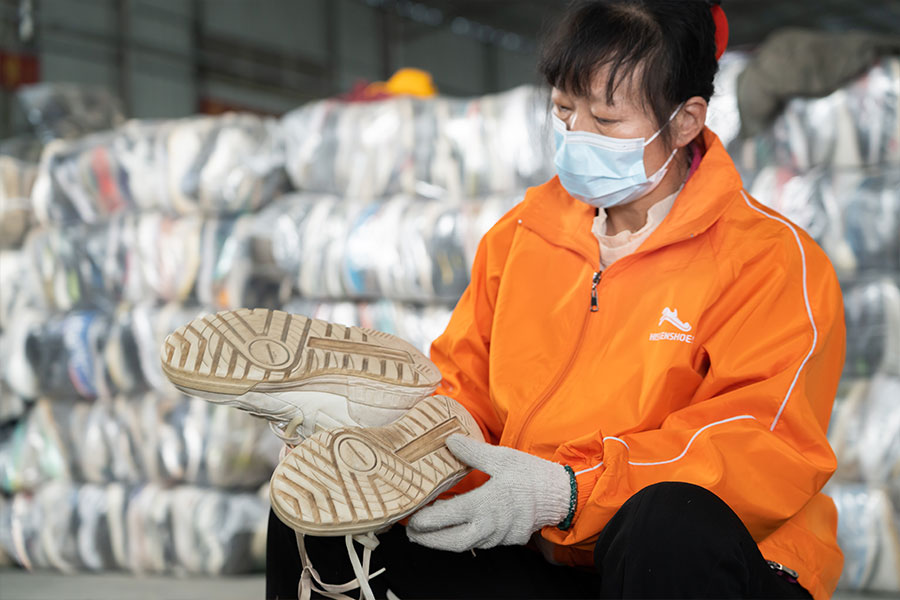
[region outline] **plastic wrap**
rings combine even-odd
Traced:
[[[33,224],[33,212],[31,206],[30,196],[37,173],[37,166],[10,157],[0,156],[0,248],[14,248],[20,246],[26,234]]]
[[[127,570],[137,573],[227,575],[261,570],[264,560],[268,503],[263,494],[225,492],[188,486],[164,488],[152,484],[140,486],[81,484],[54,482],[41,487],[34,495],[21,493],[0,501],[0,546],[18,564],[30,569],[50,568],[65,572],[115,570]]]
[[[137,233],[131,223],[120,218],[108,227],[71,226],[64,229],[44,228],[33,231],[24,247],[29,263],[29,276],[35,280],[34,287],[40,291],[41,308],[48,311],[98,307],[111,307],[129,296],[142,297],[146,286],[142,278],[143,265],[139,261]],[[193,284],[193,275],[188,257],[179,274]],[[186,235],[181,241],[181,246],[173,251],[181,250],[192,240]]]
[[[737,97],[737,80],[739,76],[750,61],[750,55],[742,52],[727,52],[719,59],[719,69],[714,82],[715,92],[709,103],[706,124],[719,137],[723,144],[728,145],[738,136],[740,128],[740,118]]]
[[[549,105],[546,93],[535,87],[523,86],[501,94],[465,99],[436,98],[422,99],[403,97],[368,103],[348,103],[332,100],[311,103],[287,114],[282,121],[288,174],[297,190],[366,199],[402,194],[457,197],[509,192],[545,182],[552,174],[552,151],[547,124]]]
[[[863,170],[828,171],[819,169],[799,174],[791,169],[776,167],[765,168],[752,181],[749,188],[755,198],[778,211],[805,229],[824,248],[842,279],[867,271],[900,272],[900,166]]]
[[[65,83],[41,83],[20,88],[17,94],[28,120],[38,135],[45,140],[56,139],[73,139],[95,132],[110,129],[124,122],[125,118],[119,99],[104,87]]]
[[[51,403],[46,401],[39,401],[33,405],[24,418],[4,428],[0,434],[0,489],[5,495],[25,490],[34,490],[44,483],[55,480],[71,480],[73,473],[72,456],[59,425],[54,416]]]
[[[844,567],[839,584],[840,589],[895,593],[900,592],[900,523],[897,519],[897,514],[887,494],[883,489],[857,484],[830,484],[825,490],[834,500],[838,510],[838,542],[844,554]]]
[[[0,156],[11,158],[27,163],[36,165],[40,160],[44,145],[35,135],[22,135],[0,140]]]
[[[233,308],[262,301],[253,263],[250,234],[250,215],[219,219],[203,219],[197,216],[167,217],[157,213],[123,215],[112,219],[105,225],[86,225],[38,229],[31,234],[25,245],[34,275],[36,288],[42,291],[44,308],[64,310],[100,307],[110,309],[120,302],[137,302],[153,299],[161,301],[200,302],[219,308]]]
[[[45,396],[57,398],[106,398],[121,393],[137,394],[151,388],[166,394],[175,393],[175,389],[162,373],[159,358],[159,349],[166,335],[178,327],[202,314],[215,311],[194,305],[186,307],[173,303],[165,305],[143,303],[135,306],[121,305],[112,312],[89,310],[52,314],[31,310],[20,310],[11,328],[3,334],[5,361],[0,367],[4,380],[15,393],[26,398]]]
[[[498,195],[457,202],[402,196],[369,202],[333,196],[287,195],[261,213],[226,218],[170,217],[157,212],[118,215],[103,224],[40,228],[32,232],[25,245],[33,289],[40,290],[45,310],[104,308],[111,311],[119,302],[136,302],[152,299],[165,302],[198,302],[217,309],[268,305],[288,299],[282,284],[286,281],[304,297],[320,299],[386,299],[420,302],[455,302],[466,287],[477,244],[487,230],[522,198],[521,194]]]
[[[843,285],[847,336],[844,374],[853,377],[868,376],[879,373],[900,377],[900,286],[900,272],[894,277],[876,277]]]
[[[196,305],[185,306],[175,303],[160,305],[148,302],[139,304],[133,307],[130,317],[142,374],[150,388],[169,395],[175,392],[175,388],[162,372],[160,361],[160,349],[166,336],[179,327],[210,311]]]
[[[349,326],[358,326],[374,329],[395,335],[407,341],[428,355],[432,341],[443,333],[449,322],[452,311],[451,307],[443,305],[418,305],[381,301],[373,303],[356,303],[346,302],[326,303],[304,300],[293,300],[284,307],[285,311],[297,314],[301,314]]]
[[[50,314],[29,310],[20,310],[14,323],[4,334],[5,362],[0,367],[4,380],[16,394],[28,398],[43,396],[66,398],[75,397],[89,398],[106,397],[119,393],[137,393],[147,389],[148,384],[163,392],[174,392],[174,388],[162,377],[158,354],[165,334],[204,311],[156,308],[154,304],[131,307],[123,305],[114,312],[87,310]],[[166,321],[165,316],[176,317]]]
[[[802,171],[819,166],[837,168],[856,168],[881,165],[900,165],[900,57],[889,57],[883,59],[865,74],[846,86],[823,98],[808,99],[796,98],[790,102],[768,132],[748,139],[739,139],[729,146],[729,152],[745,173],[776,165],[788,166]]]
[[[23,364],[27,366],[24,355],[18,357],[19,365],[16,365],[12,358],[17,349],[11,327],[20,314],[30,312],[28,306],[33,304],[38,292],[28,285],[32,280],[26,276],[27,261],[23,252],[16,250],[0,250],[0,427],[21,417],[26,411],[26,399],[14,390],[13,386],[8,379],[9,372]],[[27,386],[31,380],[29,376],[31,372],[26,370],[24,378],[13,378]],[[24,330],[20,328],[17,339],[21,339]]]
[[[173,484],[187,483],[225,488],[253,489],[267,481],[277,462],[280,443],[269,431],[265,421],[225,406],[218,406],[199,399],[149,393],[142,396],[107,398],[94,401],[40,400],[6,435],[0,447],[0,484],[5,493],[31,490],[48,481],[62,479],[95,483],[117,482],[135,484],[146,482]]]
[[[494,196],[457,204],[431,199],[402,196],[371,202],[343,199],[335,197],[297,194],[285,197],[258,216],[257,236],[265,239],[280,273],[292,280],[302,297],[318,299],[363,299],[384,298],[401,301],[430,302],[455,302],[467,286],[477,243],[490,226],[521,199],[521,195]]]
[[[838,459],[838,469],[834,477],[837,482],[859,482],[886,490],[900,507],[900,404],[900,377],[878,374],[871,378],[848,378],[843,381],[835,405],[828,437]]]
[[[41,223],[97,222],[125,212],[156,210],[168,215],[229,215],[259,208],[281,193],[286,182],[283,154],[275,131],[276,121],[245,114],[227,114],[219,117],[201,117],[159,122],[132,121],[115,130],[73,141],[54,141],[44,151],[33,195],[36,216]]]
[[[56,397],[80,396],[86,398],[109,395],[111,390],[104,363],[102,353],[110,323],[108,315],[95,311],[78,311],[48,319],[41,313],[34,311],[20,311],[4,339],[8,345],[8,362],[2,366],[6,381],[15,392],[24,397],[34,398],[40,395],[50,395]]]
[[[21,250],[0,250],[0,332],[8,328],[18,311],[24,307],[34,306],[40,301],[41,295],[36,285],[36,279],[31,277],[29,257]]]
[[[28,402],[19,395],[13,392],[6,381],[0,378],[0,431],[6,425],[19,420],[26,413]],[[4,343],[1,335],[0,337],[0,344]]]
[[[177,391],[161,371],[159,352],[165,337],[179,327],[204,314],[215,312],[217,308],[191,304],[145,302],[135,305],[120,305],[114,311],[85,310],[53,314],[27,309],[19,310],[11,328],[3,332],[0,371],[3,381],[15,394],[24,398],[50,397],[57,398],[104,398],[124,394],[140,394],[149,389],[169,396]],[[398,335],[427,352],[433,339],[441,334],[449,321],[452,308],[444,304],[420,305],[381,301],[372,303],[328,302],[293,300],[283,306],[273,305],[267,306],[349,325],[359,325]]]

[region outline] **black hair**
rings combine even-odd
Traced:
[[[606,90],[607,102],[611,103],[617,87],[624,81],[636,84],[645,106],[649,107],[659,127],[663,125],[678,105],[691,97],[698,96],[708,101],[714,93],[713,79],[719,67],[716,57],[715,26],[708,0],[581,0],[573,3],[561,20],[544,41],[538,68],[547,84],[579,97],[590,97],[592,78],[601,67],[609,66]],[[662,135],[668,143],[668,127]]]

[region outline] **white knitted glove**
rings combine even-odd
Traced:
[[[447,439],[447,446],[459,460],[491,476],[490,480],[479,488],[448,500],[438,501],[411,516],[407,529],[409,539],[422,545],[441,550],[461,552],[473,548],[488,548],[500,545],[524,545],[534,532],[546,525],[557,525],[567,516],[571,496],[570,477],[563,466],[511,448],[492,445],[455,433]]]

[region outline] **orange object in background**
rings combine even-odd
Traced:
[[[799,583],[818,600],[833,594],[844,561],[836,539],[837,515],[833,501],[820,492],[837,466],[826,433],[844,360],[845,334],[842,296],[836,275],[826,255],[804,231],[749,197],[731,160],[718,138],[707,128],[701,138],[706,149],[699,167],[681,191],[668,217],[634,254],[621,259],[604,272],[596,288],[597,312],[591,312],[592,288],[599,265],[598,243],[591,231],[594,208],[571,197],[556,179],[528,191],[525,199],[490,230],[479,246],[469,286],[456,307],[446,332],[434,342],[430,356],[445,377],[437,392],[459,400],[478,421],[487,440],[571,466],[576,472],[578,500],[574,523],[566,532],[549,526],[541,532],[557,561],[591,565],[595,537],[627,499],[651,484],[668,481],[690,482],[714,492],[737,513],[767,558],[799,572]],[[453,491],[463,492],[485,476],[477,472]]]
[[[423,98],[434,97],[438,92],[430,73],[423,70],[412,68],[404,68],[399,70],[386,82],[373,82],[369,87],[371,91],[375,93],[382,92],[392,96],[405,95]]]
[[[376,82],[368,83],[363,81],[356,84],[348,94],[341,96],[342,100],[357,102],[374,101],[397,96],[410,96],[422,98],[436,97],[438,91],[430,74],[423,70],[412,68],[404,68],[399,70],[386,82]]]
[[[38,58],[33,55],[13,53],[5,51],[0,51],[0,87],[9,90],[14,90],[21,86],[40,82],[40,63]]]

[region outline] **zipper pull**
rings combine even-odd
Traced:
[[[602,274],[600,271],[594,273],[592,280],[591,293],[591,305],[590,312],[599,312],[598,303],[597,288],[600,282]]]
[[[767,562],[770,568],[777,572],[783,573],[795,581],[799,578],[799,573],[794,570],[787,567],[775,561],[768,560]]]

